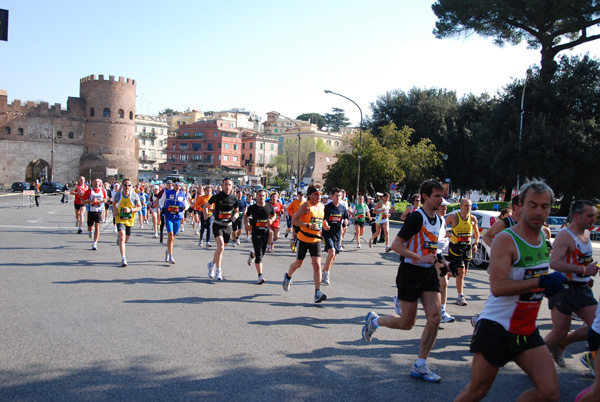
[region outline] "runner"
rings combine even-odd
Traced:
[[[194,235],[199,235],[201,224],[202,209],[203,205],[206,201],[202,198],[203,192],[201,187],[194,192],[194,196],[192,205],[193,211],[193,219],[195,232]]]
[[[427,366],[427,359],[436,339],[440,321],[441,302],[440,293],[440,284],[435,266],[435,262],[441,262],[448,268],[447,262],[437,255],[438,240],[442,227],[442,221],[435,212],[440,206],[443,200],[444,187],[436,180],[426,180],[420,187],[421,196],[424,201],[423,206],[407,218],[392,245],[392,249],[402,256],[396,279],[402,315],[379,316],[371,310],[366,318],[366,323],[362,331],[363,340],[370,342],[375,331],[381,326],[397,329],[408,330],[412,329],[415,324],[419,298],[425,312],[426,322],[421,339],[418,357],[410,372],[411,377],[421,378],[430,382],[438,382],[442,379]]]
[[[292,228],[293,226],[292,239],[290,245],[291,250],[295,253],[296,251],[296,246],[297,234],[300,228],[293,224],[293,217],[303,203],[305,202],[303,193],[298,193],[297,198],[293,200],[287,210],[288,215],[292,218]]]
[[[341,248],[341,237],[343,224],[348,222],[348,210],[341,202],[342,194],[341,190],[334,187],[331,191],[331,202],[324,207],[323,232],[322,232],[325,243],[325,250],[328,254],[324,266],[322,274],[322,285],[330,285],[330,270]]]
[[[268,254],[269,253],[273,252],[275,242],[279,239],[280,233],[280,226],[281,216],[284,212],[284,208],[283,204],[279,200],[279,193],[275,191],[271,193],[270,202],[274,209],[276,218],[274,222],[270,225],[269,246],[267,250]]]
[[[593,260],[593,251],[589,231],[596,219],[596,207],[591,201],[581,200],[573,203],[571,207],[572,222],[557,234],[554,243],[554,247],[550,260],[550,267],[556,271],[564,273],[569,280],[568,285],[549,300],[548,305],[551,311],[552,329],[544,339],[553,356],[555,363],[560,367],[566,367],[564,355],[567,346],[572,343],[586,340],[588,331],[594,321],[597,303],[591,288],[593,281],[591,277],[597,274],[598,268]],[[569,333],[573,313],[577,314],[586,324]]]
[[[490,262],[490,293],[475,328],[470,349],[474,353],[469,384],[460,392],[455,401],[479,401],[487,395],[500,368],[512,360],[532,379],[534,387],[521,394],[518,400],[542,400],[555,401],[559,399],[559,386],[556,371],[549,352],[536,325],[536,319],[543,296],[552,297],[568,279],[558,271],[548,275],[549,255],[541,230],[542,225],[549,215],[554,197],[552,189],[543,182],[533,181],[523,185],[520,192],[520,204],[521,218],[518,224],[499,234],[494,241],[494,249]]]
[[[171,265],[175,264],[173,253],[173,248],[176,236],[178,235],[181,225],[185,210],[189,207],[189,205],[186,193],[181,188],[181,184],[178,180],[173,183],[167,184],[167,189],[163,193],[159,202],[160,208],[165,210],[164,218],[167,231],[167,248],[165,251],[165,261]]]
[[[104,184],[104,188],[107,195],[104,206],[101,223],[105,223],[106,222],[108,218],[108,214],[112,200],[111,195],[112,197],[111,187],[109,182],[105,182]]]
[[[451,275],[456,277],[456,287],[458,294],[456,304],[460,306],[467,306],[463,291],[464,282],[468,269],[469,262],[472,258],[472,253],[476,252],[479,239],[479,229],[476,217],[471,214],[472,203],[471,199],[463,198],[460,204],[460,210],[455,213],[449,215],[446,221],[447,226],[451,228],[451,233],[448,256],[448,260],[452,267],[456,267],[458,272],[457,277],[452,273]]]
[[[417,194],[415,194],[411,196],[409,200],[411,205],[407,206],[407,207],[401,216],[400,221],[405,221],[409,214],[419,209],[420,201],[421,203],[421,197]]]
[[[121,187],[120,183],[116,182],[113,185],[111,192],[111,200],[112,200],[111,204],[113,208],[114,212],[114,201],[116,194],[120,193]],[[114,232],[114,233],[118,233],[117,227],[116,224],[116,218],[113,212],[113,220]]]
[[[296,257],[296,261],[291,264],[287,273],[284,274],[284,278],[282,284],[284,291],[288,291],[291,285],[293,273],[302,266],[307,252],[310,253],[313,270],[313,276],[315,288],[314,303],[320,303],[326,300],[327,296],[320,291],[321,278],[321,236],[324,214],[324,207],[320,201],[322,188],[320,184],[310,184],[307,189],[307,195],[308,201],[302,204],[294,215],[291,223],[298,228],[296,247],[297,251]]]
[[[341,231],[341,235],[339,241],[339,247],[340,245],[339,251],[342,252],[344,251],[343,244],[343,239],[346,233],[348,224],[348,219],[346,219],[346,221],[342,223]],[[346,195],[346,191],[344,189],[340,189],[341,193],[340,204],[345,207],[348,212],[350,209],[348,204],[348,200]]]
[[[71,191],[70,194],[75,196],[74,204],[76,221],[77,233],[80,234],[83,232],[82,227],[84,220],[84,214],[85,208],[83,208],[83,202],[82,198],[88,189],[88,187],[85,183],[85,178],[82,176],[80,176],[76,184]]]
[[[139,196],[142,207],[142,208],[138,213],[138,218],[140,222],[140,229],[143,229],[143,225],[146,220],[147,214],[147,208],[149,197],[145,190],[143,186],[139,186],[139,191],[138,196]]]
[[[200,231],[198,247],[203,247],[203,237],[206,230],[206,247],[211,247],[210,239],[211,233],[211,229],[213,222],[213,216],[214,204],[209,204],[205,213],[204,211],[204,207],[212,196],[212,186],[206,185],[204,188],[204,194],[199,197],[201,198],[197,201],[200,206],[201,204],[202,212],[200,215],[201,222],[200,223]]]
[[[390,212],[394,212],[392,210],[390,199],[390,195],[387,191],[383,195],[383,199],[379,202],[377,204],[374,211],[377,215],[376,220],[377,227],[376,232],[373,236],[369,241],[369,247],[372,248],[373,243],[377,238],[382,230],[385,237],[385,252],[388,252],[392,250],[389,244],[389,222]]]
[[[496,235],[505,229],[509,228],[513,226],[518,222],[520,218],[519,201],[519,195],[517,194],[512,198],[511,203],[511,209],[512,213],[494,223],[482,236],[482,241],[489,250],[491,249],[493,240]]]
[[[583,365],[590,370],[595,377],[594,383],[589,387],[580,392],[575,400],[577,402],[596,402],[600,400],[600,385],[598,373],[600,373],[600,359],[596,359],[596,357],[600,348],[600,303],[596,310],[595,318],[587,334],[588,345],[590,352],[584,354],[580,359]]]
[[[222,191],[217,194],[212,196],[204,207],[204,214],[207,215],[210,204],[214,204],[214,222],[212,227],[217,247],[214,253],[212,261],[208,263],[208,277],[222,281],[222,258],[224,250],[230,239],[232,232],[232,222],[238,218],[238,205],[236,196],[232,192],[233,186],[233,182],[231,178],[226,177],[221,184]]]
[[[243,217],[246,210],[247,206],[246,200],[242,198],[242,192],[239,188],[236,192],[236,196],[238,200],[238,208],[239,214],[238,218],[234,221],[232,226],[233,236],[234,241],[231,246],[240,245],[240,241],[239,238],[242,234],[242,227],[244,226],[243,221]]]
[[[358,249],[362,247],[360,241],[364,233],[364,229],[366,221],[366,219],[370,219],[370,215],[368,207],[363,201],[363,196],[359,195],[357,198],[357,202],[352,210],[352,217],[354,217],[355,229],[355,235]]]
[[[269,227],[276,219],[274,208],[270,203],[266,203],[266,189],[259,189],[256,195],[256,203],[248,207],[243,218],[246,229],[252,233],[253,250],[249,251],[248,265],[251,265],[254,260],[258,276],[257,284],[263,284],[266,282],[263,276],[262,267],[262,259],[266,251],[270,232]]]
[[[160,187],[154,184],[153,191],[150,195],[149,200],[150,210],[152,217],[152,221],[154,234],[154,238],[158,238],[158,230],[160,223],[160,213],[161,209],[159,205],[159,199]]]
[[[104,209],[104,202],[108,199],[106,191],[102,186],[102,180],[98,178],[92,179],[92,188],[88,189],[82,198],[82,203],[87,205],[88,212],[87,217],[88,233],[90,240],[93,236],[92,250],[97,250],[97,244],[100,234],[100,230],[101,216]]]
[[[292,222],[291,224],[292,217],[288,214],[288,209],[291,204],[297,197],[297,193],[293,192],[288,198],[287,202],[284,206],[286,222],[286,231],[284,235],[285,238],[288,238],[289,234],[292,233]]]
[[[257,202],[253,199],[255,198],[253,193],[251,192],[249,192],[246,197],[246,201],[247,207],[248,207],[255,204]],[[250,235],[250,231],[245,226],[246,238],[246,242],[250,242],[251,240]]]
[[[126,178],[122,182],[122,190],[113,196],[113,217],[114,215],[119,237],[117,241],[122,259],[122,267],[126,267],[128,265],[125,254],[126,248],[126,244],[130,237],[131,229],[135,222],[135,213],[141,209],[141,203],[137,194],[132,189],[132,184],[131,180]]]

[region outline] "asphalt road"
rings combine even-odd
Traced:
[[[349,242],[332,269],[332,284],[322,289],[330,298],[319,306],[313,303],[312,271],[308,262],[296,273],[289,293],[282,290],[281,280],[293,258],[286,239],[279,241],[275,252],[264,257],[266,285],[256,285],[256,271],[245,263],[250,243],[226,250],[223,264],[225,282],[208,280],[206,266],[215,249],[199,249],[190,224],[175,243],[176,266],[164,264],[164,246],[152,237],[151,229],[135,226],[127,248],[128,268],[120,268],[120,258],[111,224],[103,224],[98,251],[92,251],[87,234],[76,235],[72,203],[62,207],[59,196],[43,196],[41,208],[21,208],[21,194],[0,193],[0,307],[3,315],[0,327],[0,401],[180,401],[197,400],[224,401],[362,401],[366,400],[451,401],[468,382],[472,357],[467,347],[472,333],[470,317],[481,310],[488,293],[486,271],[471,270],[465,282],[469,305],[463,308],[452,304],[457,293],[451,280],[449,311],[458,321],[442,326],[428,362],[443,379],[440,384],[430,384],[407,375],[415,360],[424,320],[422,310],[413,331],[379,329],[370,345],[363,342],[360,332],[366,315],[371,309],[381,315],[393,313],[394,282],[399,256],[383,252],[383,246],[357,248]],[[559,369],[562,401],[570,401],[594,380],[578,360],[587,347],[583,342],[568,347],[566,369]],[[514,363],[509,363],[500,373],[486,401],[511,401],[532,384]],[[551,328],[548,310],[543,306],[538,323],[544,336]],[[600,249],[595,248],[596,257],[600,260]]]

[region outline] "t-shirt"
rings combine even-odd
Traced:
[[[247,201],[244,199],[239,199],[238,202],[238,206],[239,216],[242,217],[245,212],[248,205]]]
[[[261,207],[256,204],[249,206],[246,211],[245,215],[249,217],[250,224],[252,225],[252,234],[260,232],[268,232],[269,226],[268,221],[275,213],[273,206],[269,202],[265,206]]]
[[[214,210],[214,216],[215,222],[224,226],[228,226],[232,224],[232,219],[234,214],[238,208],[238,201],[237,197],[233,194],[227,194],[224,192],[220,192],[209,199],[208,203],[215,205]]]
[[[324,220],[328,222],[330,229],[328,230],[323,230],[323,236],[330,237],[339,236],[341,233],[341,229],[344,219],[348,219],[348,211],[346,207],[340,203],[336,207],[332,201],[325,206],[324,211]]]

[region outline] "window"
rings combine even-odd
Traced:
[[[186,137],[188,137],[189,133],[187,132],[183,132],[183,136]]]
[[[172,150],[175,151],[176,151],[176,144],[174,144],[176,143],[172,144]]]
[[[95,113],[95,112],[94,108],[90,108],[90,117],[94,117]]]
[[[221,161],[221,154],[218,155],[218,160]]]
[[[270,150],[273,151],[274,149],[274,144],[271,143],[270,146]]]
[[[68,138],[70,139],[74,139],[74,134],[73,132],[69,132],[68,134]]]
[[[146,143],[145,139],[142,139],[142,145],[145,145]]]
[[[218,131],[214,131],[214,137],[218,137],[219,136],[219,132]]]
[[[245,155],[244,154],[240,155],[242,156],[242,160],[245,160]]]
[[[5,134],[11,134],[11,128],[9,126],[5,126]]]
[[[151,146],[154,146],[155,144],[155,140],[151,140]]]
[[[237,144],[233,144],[234,148],[232,149],[237,150],[239,149],[239,145]]]
[[[274,161],[274,155],[271,154],[270,157],[270,163],[273,163]]]
[[[132,120],[133,120],[133,112],[130,111],[129,114],[129,119]]]
[[[207,163],[214,163],[214,156],[212,155],[207,155],[206,160]]]
[[[18,128],[17,133],[17,135],[23,136],[24,135],[24,131],[23,128]]]
[[[209,151],[213,151],[213,145],[212,143],[208,143],[207,146],[207,150]]]
[[[339,146],[339,141],[335,141],[335,145],[336,147]]]
[[[247,144],[243,143],[242,145],[242,149],[245,149],[245,145]]]
[[[331,140],[327,140],[327,145],[331,145]]]
[[[221,144],[219,141],[218,145],[218,149],[221,149]]]
[[[250,143],[250,149],[253,149],[253,143]]]
[[[225,143],[224,145],[224,149],[229,149],[230,148],[229,144],[230,145],[229,143]]]
[[[180,161],[184,162],[188,160],[188,155],[186,154],[180,154],[179,157]]]
[[[57,131],[56,136],[58,138],[62,138],[62,131]]]
[[[183,151],[187,151],[188,149],[189,144],[187,143],[180,143],[180,150]]]
[[[263,149],[263,145],[265,144],[261,143],[260,144],[260,149],[262,150]]]
[[[224,155],[224,159],[225,161],[229,161],[229,155]]]
[[[124,111],[121,109],[119,109],[118,112],[118,118],[124,118]]]
[[[238,162],[239,160],[238,156],[233,156],[233,160],[234,162]]]
[[[195,154],[197,155],[192,155],[192,160],[199,161],[201,162],[202,160],[202,155],[200,154]]]
[[[275,129],[274,132],[277,133],[278,133],[278,129]],[[282,130],[282,132],[283,132],[283,131]]]
[[[257,155],[259,156],[259,162],[260,164],[263,160],[263,155],[261,154]]]
[[[104,118],[110,117],[110,110],[109,108],[105,108],[103,111],[103,117],[106,117]]]
[[[253,154],[249,154],[249,159],[248,157],[249,161],[252,161],[253,157]]]
[[[197,138],[204,138],[204,132],[202,131],[195,131],[194,133],[194,137]]]

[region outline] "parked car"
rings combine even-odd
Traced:
[[[546,222],[551,231],[551,237],[555,237],[558,232],[565,226],[567,225],[567,217],[559,216],[549,216]]]
[[[40,185],[40,192],[44,194],[47,193],[62,193],[64,186],[63,184],[56,182],[45,182]]]
[[[482,235],[496,222],[499,212],[484,210],[471,211],[471,214],[476,217],[480,234],[477,250],[472,256],[471,264],[476,268],[485,269],[489,264],[489,254],[487,249],[482,240]],[[450,230],[447,235],[450,236]]]
[[[12,192],[21,192],[25,190],[29,190],[30,188],[30,184],[26,182],[16,182],[12,184],[11,187]]]

